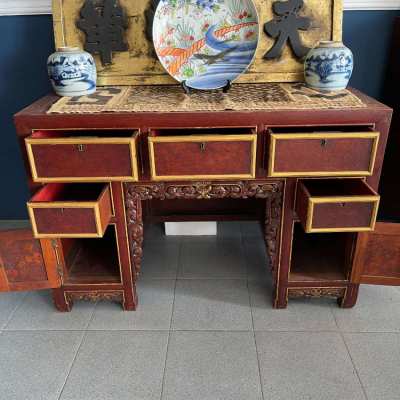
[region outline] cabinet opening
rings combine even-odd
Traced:
[[[225,128],[196,128],[178,129],[180,128],[172,129],[154,129],[150,131],[150,136],[153,137],[183,136],[196,136],[200,135],[204,136],[211,135],[241,135],[252,134],[256,133],[256,128],[252,127],[236,128],[229,127]]]
[[[336,133],[348,133],[355,132],[359,133],[366,132],[370,132],[374,130],[374,125],[332,125],[328,126],[302,126],[274,127],[268,128],[270,132],[275,133]]]
[[[289,282],[317,282],[348,281],[351,269],[351,265],[356,235],[352,233],[344,233],[306,234],[299,223],[295,223],[291,259],[291,266],[289,278]]]
[[[64,280],[66,284],[88,284],[111,283],[121,283],[120,267],[117,246],[117,242],[115,225],[110,225],[107,229],[103,238],[99,239],[62,239],[62,246],[66,272],[67,275]]]
[[[360,179],[309,179],[300,181],[305,187],[311,197],[337,197],[360,196],[367,196],[376,195],[368,185]]]
[[[137,134],[137,129],[115,129],[111,130],[107,129],[85,129],[83,130],[80,129],[76,130],[41,130],[33,131],[31,137],[33,139],[37,139],[78,138],[131,138],[136,132]]]
[[[251,198],[253,199],[215,199],[201,200],[195,199],[190,201],[177,199],[178,200],[151,200],[143,202],[143,213],[146,222],[165,222],[194,221],[212,221],[235,220],[253,220],[262,221],[265,217],[265,200]]]
[[[46,202],[92,202],[98,200],[98,199],[107,186],[103,183],[83,184],[68,184],[52,183],[45,186],[32,197],[31,202],[39,203]]]

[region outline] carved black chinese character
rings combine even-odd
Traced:
[[[103,65],[107,65],[112,63],[112,52],[120,52],[129,50],[124,38],[124,33],[128,26],[128,20],[122,8],[119,4],[118,0],[103,0],[100,6],[98,0],[95,5],[95,0],[86,0],[81,10],[80,14],[81,18],[77,22],[77,27],[86,33],[86,39],[84,49],[89,52],[95,54],[99,54]]]
[[[299,30],[308,30],[311,26],[311,19],[306,17],[299,16],[298,14],[304,6],[304,0],[290,0],[288,1],[278,1],[274,3],[273,8],[276,17],[271,21],[267,22],[264,26],[265,33],[276,40],[274,45],[264,56],[265,59],[274,59],[280,57],[284,47],[288,40],[295,55],[299,58],[304,58],[311,49],[303,45],[300,37]]]

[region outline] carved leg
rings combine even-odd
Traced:
[[[356,305],[358,297],[359,289],[359,284],[350,284],[346,292],[344,297],[338,299],[338,305],[342,308],[352,308]]]
[[[116,225],[118,237],[118,243],[121,267],[124,294],[122,304],[123,310],[132,311],[136,310],[138,299],[136,289],[136,264],[137,262],[132,253],[132,231],[131,224],[136,228],[135,232],[139,232],[143,236],[143,227],[142,220],[141,203],[139,198],[131,199],[127,198],[126,210],[125,208],[123,184],[119,183],[112,183],[115,212],[118,223]],[[141,241],[140,242],[140,256],[142,252]]]
[[[53,289],[52,292],[53,299],[55,306],[59,312],[70,312],[74,303],[71,300],[67,299],[67,297],[62,289]]]
[[[140,272],[143,252],[142,248],[143,242],[143,227],[142,206],[140,198],[136,193],[133,193],[128,190],[126,199],[127,211],[127,217],[128,231],[130,244],[131,262],[137,276]]]
[[[287,288],[283,287],[278,287],[280,288],[275,288],[274,292],[274,296],[273,307],[276,309],[286,309],[288,305],[288,303]]]
[[[266,201],[266,208],[265,227],[264,231],[265,235],[265,241],[271,269],[274,278],[276,281],[278,273],[280,241],[282,206],[282,185],[280,185],[278,191],[270,196]]]
[[[136,289],[136,284],[133,289],[134,289],[133,302],[131,298],[127,299],[125,296],[125,291],[124,294],[124,299],[122,302],[122,307],[124,311],[136,311],[138,304],[138,297]]]
[[[274,282],[274,290],[273,307],[279,309],[283,309],[287,307],[287,296],[286,283],[284,278],[285,274],[285,265],[282,261],[281,254],[281,244],[282,218],[283,196],[284,184],[282,183],[278,186],[278,190],[267,199],[266,206],[265,231],[265,240]]]

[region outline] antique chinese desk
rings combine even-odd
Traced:
[[[219,92],[184,94],[179,86],[117,87],[100,89],[97,94],[84,98],[45,97],[16,115],[16,126],[26,164],[32,197],[28,204],[33,231],[2,232],[1,248],[0,290],[27,290],[53,288],[55,306],[62,311],[69,311],[75,299],[117,299],[127,311],[137,307],[136,281],[139,275],[142,255],[143,221],[170,221],[244,219],[259,220],[265,228],[265,240],[275,286],[273,301],[275,308],[285,308],[290,297],[334,297],[344,307],[354,307],[363,275],[362,253],[366,249],[357,242],[360,233],[374,231],[379,203],[378,187],[391,117],[390,109],[354,90],[332,95],[322,95],[307,89],[301,84],[236,84],[227,95]],[[367,282],[378,284],[390,282],[369,276]]]

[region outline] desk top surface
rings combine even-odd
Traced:
[[[354,89],[333,93],[321,93],[308,88],[303,83],[267,83],[265,84],[235,84],[227,94],[220,91],[185,93],[180,86],[150,86],[100,87],[94,95],[77,97],[67,97],[61,98],[55,95],[48,95],[16,114],[16,121],[18,130],[52,127],[56,128],[65,124],[66,128],[83,124],[93,128],[110,127],[177,126],[241,126],[245,123],[254,126],[262,124],[285,124],[294,125],[307,123],[311,124],[338,123],[355,124],[373,123],[385,116],[390,118],[392,109]]]

